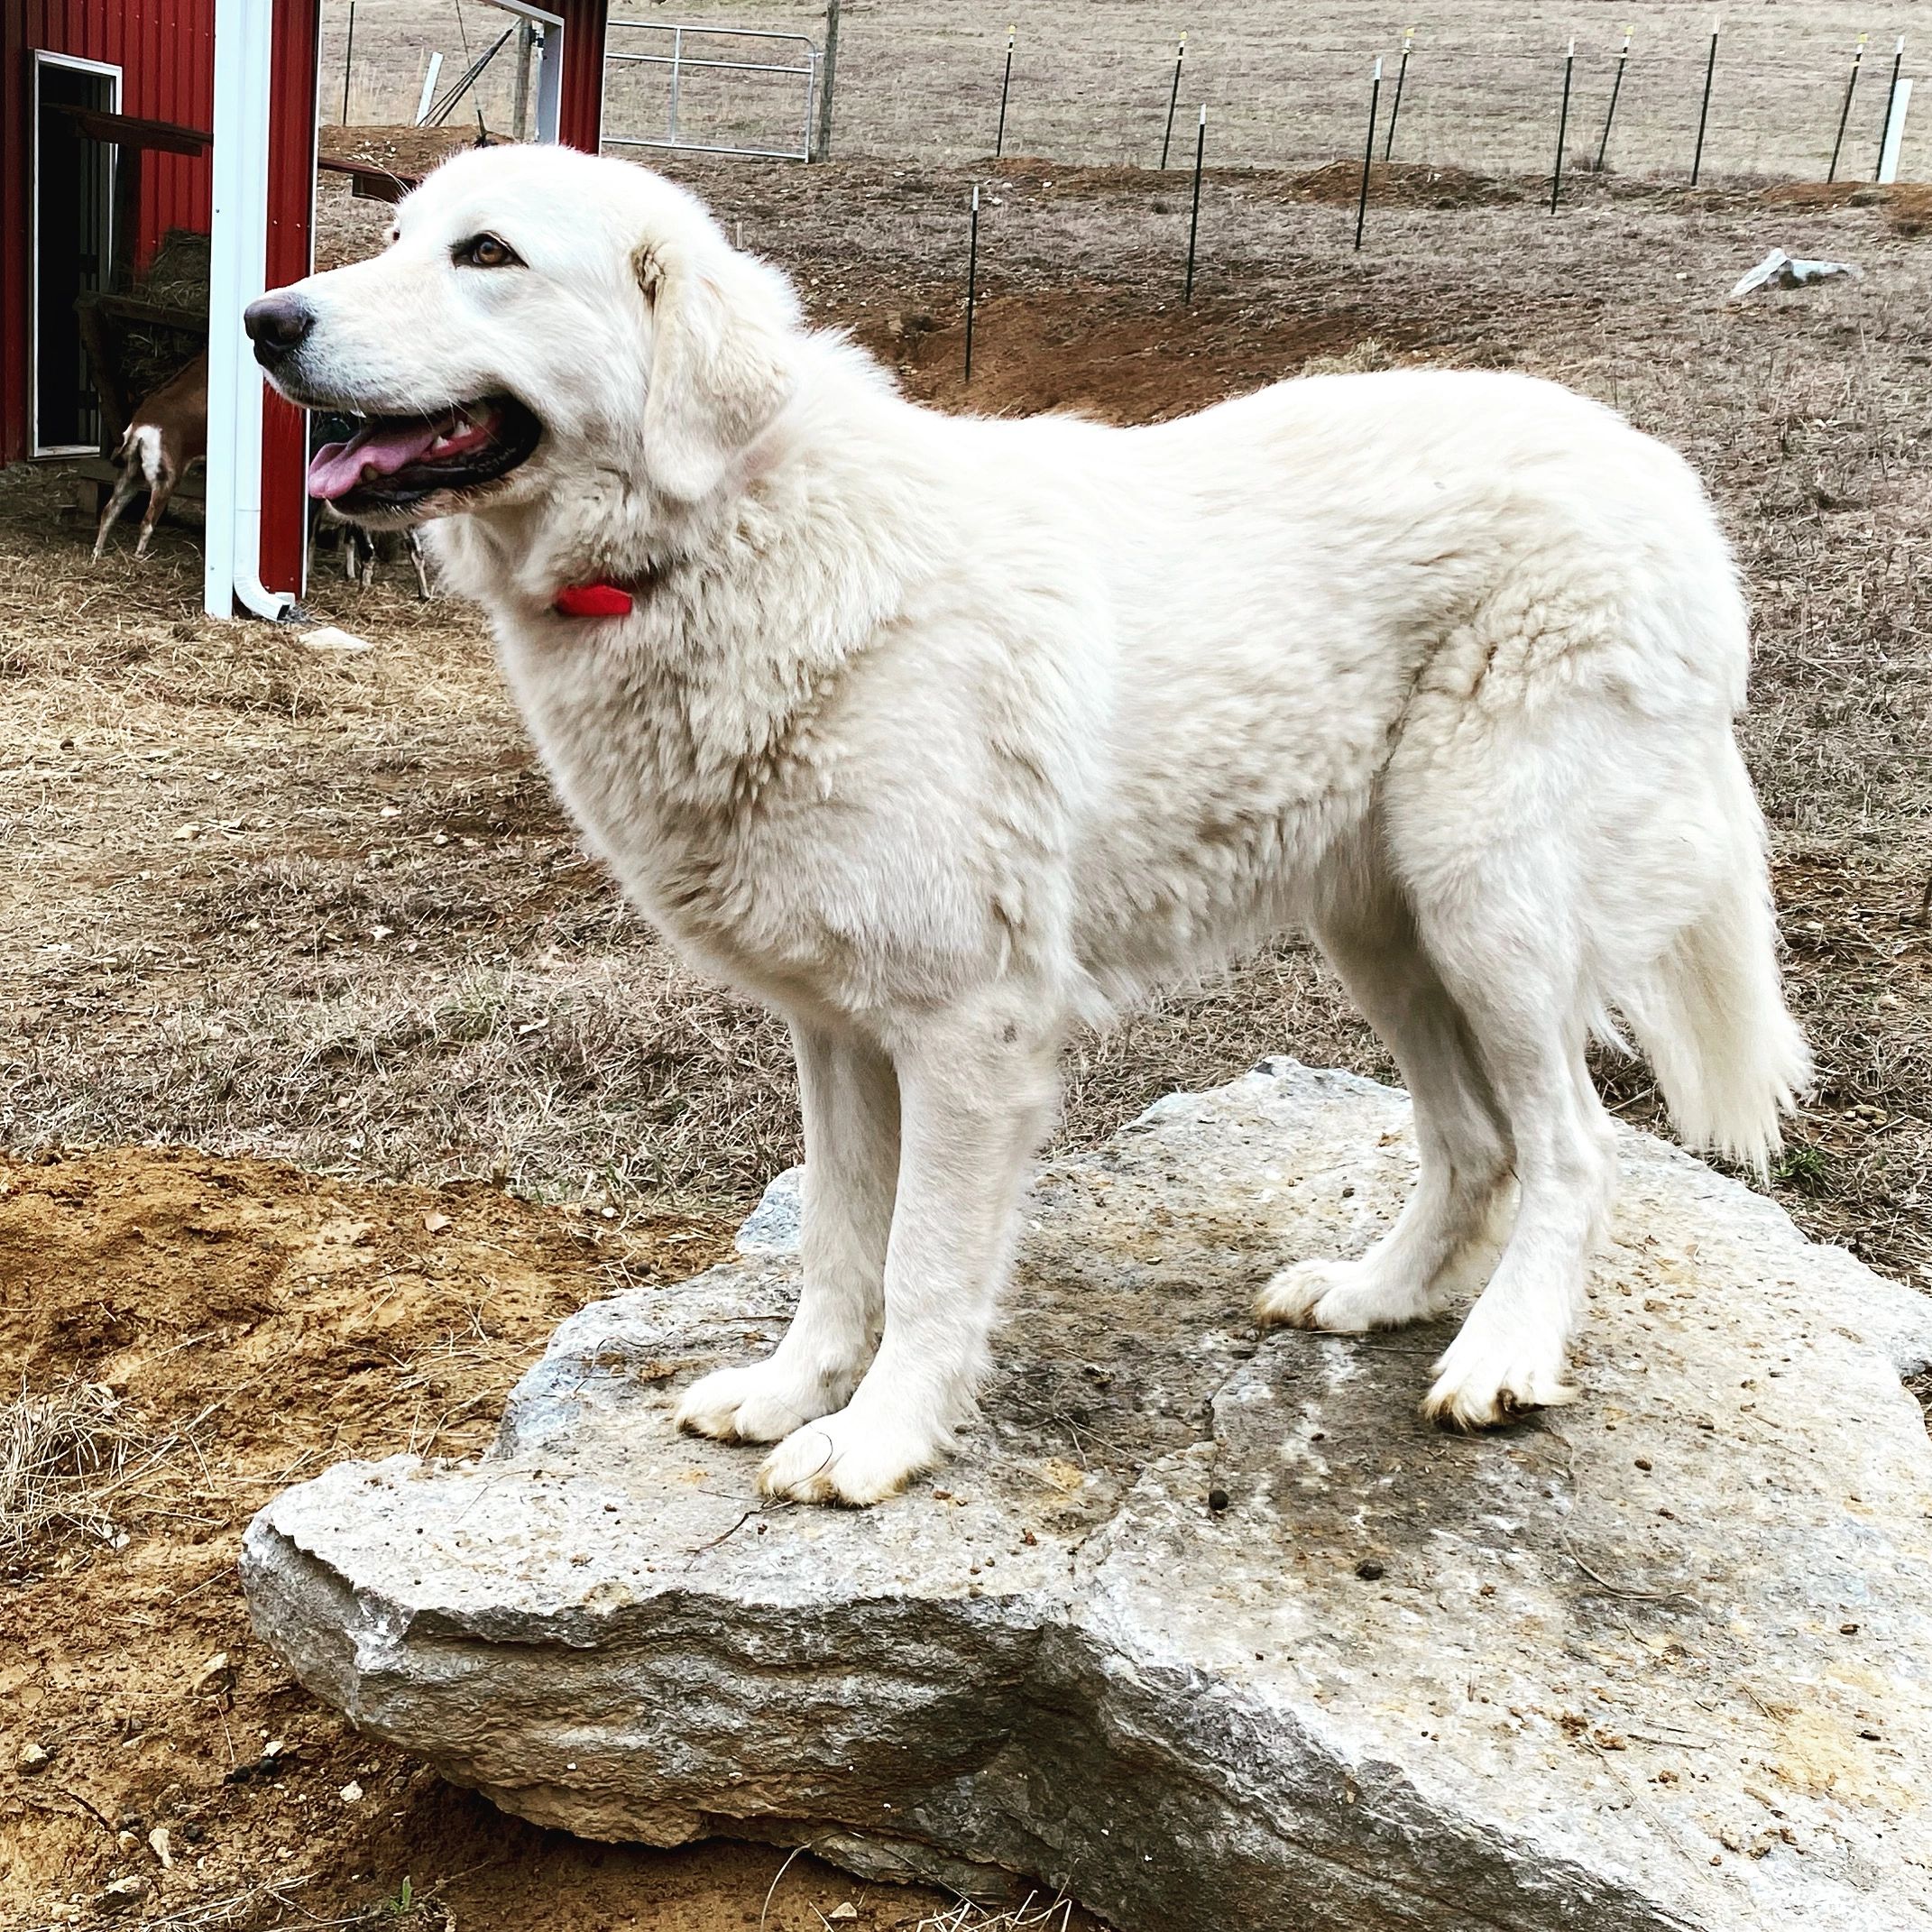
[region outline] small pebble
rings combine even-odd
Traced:
[[[1210,1490],[1208,1497],[1208,1505],[1210,1511],[1217,1513],[1225,1511],[1229,1505],[1229,1497],[1225,1488],[1216,1487]]]
[[[1385,1576],[1385,1568],[1381,1562],[1372,1559],[1365,1559],[1356,1565],[1356,1574],[1360,1579],[1372,1581],[1380,1579]]]
[[[1840,1624],[1840,1633],[1847,1635],[1854,1635],[1858,1633],[1861,1625],[1854,1622],[1848,1622]]]
[[[39,1743],[31,1741],[21,1746],[17,1760],[18,1770],[23,1775],[32,1775],[43,1770],[51,1761],[51,1753]]]
[[[235,1687],[235,1675],[226,1651],[218,1651],[208,1657],[199,1668],[191,1682],[189,1694],[198,1696],[224,1694]]]

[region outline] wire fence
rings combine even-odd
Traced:
[[[1302,169],[1360,156],[1374,58],[1385,59],[1384,126],[1389,119],[1405,29],[1414,30],[1389,158],[1496,175],[1549,171],[1554,162],[1567,48],[1575,38],[1565,168],[1608,167],[1638,177],[1688,178],[1703,123],[1702,174],[1826,178],[1844,117],[1839,179],[1875,177],[1897,39],[1905,37],[1904,76],[1932,49],[1932,4],[1863,12],[1855,0],[1733,0],[1710,63],[1711,13],[1688,4],[1539,5],[1469,0],[1437,18],[1393,11],[1378,0],[998,0],[988,8],[949,0],[845,0],[835,116],[834,152],[957,163],[994,151],[1009,27],[1016,40],[1003,150],[1073,163],[1157,166],[1174,82],[1177,41],[1187,32],[1177,97],[1184,129],[1204,101],[1210,108],[1209,165]],[[410,121],[431,53],[454,75],[496,37],[506,16],[478,0],[356,0],[355,47],[347,47],[348,0],[328,0],[322,48],[325,114],[356,121]],[[683,77],[678,132],[694,145],[784,147],[796,143],[798,91],[790,76],[715,71]],[[671,0],[650,24],[803,32],[823,44],[823,0]],[[655,137],[668,123],[666,70],[615,62],[606,88],[606,126],[614,136]],[[453,116],[509,133],[515,84],[507,53]],[[1913,105],[1900,160],[1901,179],[1932,175],[1932,97]],[[705,42],[717,60],[757,61],[760,43],[728,37]],[[639,51],[647,36],[613,31],[612,51]],[[1854,42],[1869,36],[1847,113]],[[1614,87],[1615,124],[1601,142]]]

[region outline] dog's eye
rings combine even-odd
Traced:
[[[457,244],[453,251],[453,259],[457,265],[491,269],[522,265],[520,257],[505,243],[494,235],[483,234],[470,238]]]

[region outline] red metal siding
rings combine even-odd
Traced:
[[[307,276],[312,266],[317,69],[322,0],[275,0],[275,33],[272,53],[266,287],[276,288]],[[306,536],[306,417],[270,391],[264,400],[261,578],[266,588],[300,593]]]
[[[33,50],[40,49],[115,65],[123,69],[121,106],[124,114],[208,130],[212,121],[214,0],[8,0],[0,10],[0,463],[23,455],[29,428],[27,367]],[[208,160],[150,152],[144,156],[138,259],[144,263],[160,236],[170,227],[207,228],[211,175]]]
[[[596,153],[600,146],[607,0],[551,0],[551,5],[565,19],[565,68],[559,99],[559,140],[564,143]]]

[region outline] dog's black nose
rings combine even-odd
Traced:
[[[250,304],[244,312],[244,328],[253,343],[256,361],[265,367],[271,367],[300,345],[313,328],[316,315],[304,299],[285,290],[267,294]]]

